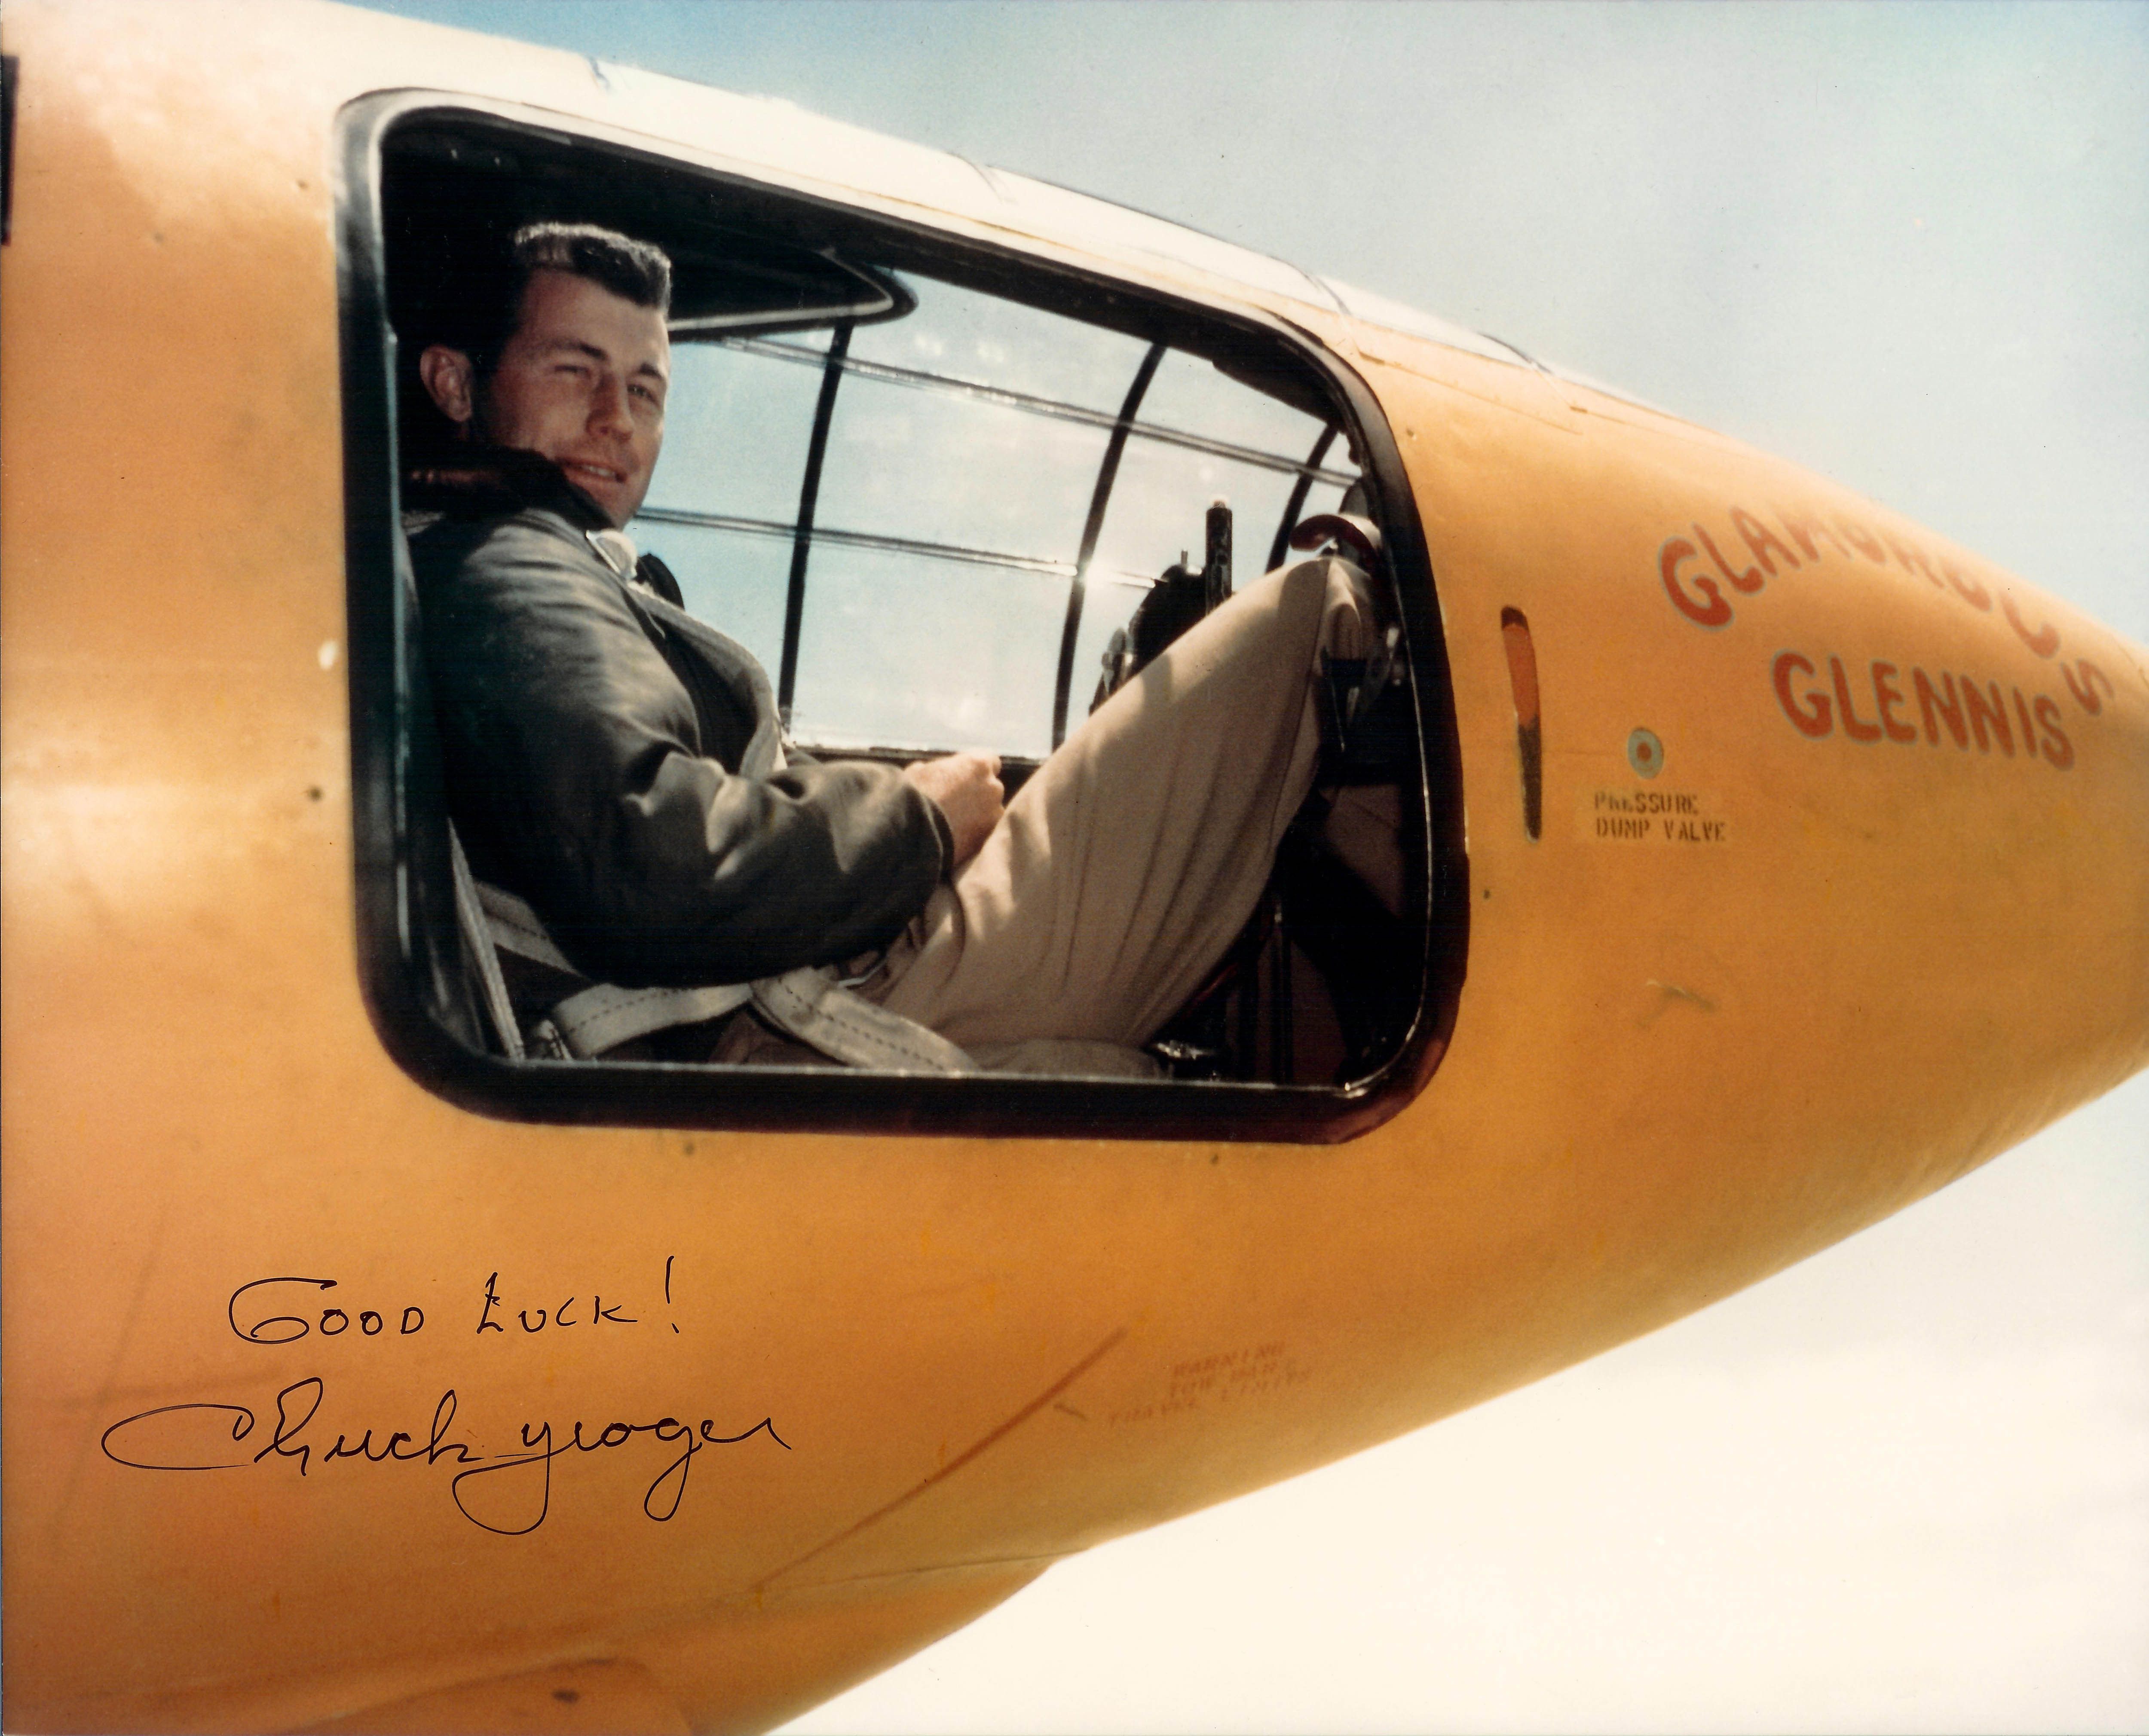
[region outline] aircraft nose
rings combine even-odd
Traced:
[[[1834,1005],[1835,1039],[1815,1072],[1819,1087],[1860,1104],[1867,1137],[1922,1126],[1930,1136],[1919,1190],[1966,1170],[2149,1064],[2149,652],[1996,569],[1935,561],[1932,586],[1878,587],[1810,632],[1799,626],[1764,651],[1772,757],[1799,776],[1777,782],[1778,814],[1795,818],[1784,884],[1819,971],[1798,987],[1808,1006]]]
[[[1453,1111],[1457,1143],[1494,1110],[1464,1110],[1473,1067],[1528,1082],[1503,1104],[1538,1148],[1560,1151],[1598,1228],[1670,1266],[1690,1258],[1721,1295],[1927,1195],[2149,1065],[2149,651],[1977,557],[1816,480],[1799,483],[1825,506],[1783,501],[1649,517],[1623,546],[1635,607],[1623,614],[1546,560],[1477,591],[1466,559],[1449,560],[1442,606],[1479,629],[1455,634],[1472,893],[1470,976],[1427,1116]]]
[[[2110,1073],[2088,1080],[2081,1096],[2093,1094],[2149,1063],[2149,649],[2106,632],[2100,645],[2078,630],[2076,638],[2091,640],[2087,650],[2054,657],[2062,693],[2040,697],[2034,709],[2041,722],[2072,718],[2081,787],[2061,801],[2054,822],[2081,864],[2073,889],[2088,908],[2078,932],[2080,951],[2053,960],[2053,993],[2063,996],[2071,989],[2093,1006],[2110,996],[2116,1044]]]

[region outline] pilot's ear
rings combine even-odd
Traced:
[[[469,356],[463,351],[436,344],[425,349],[418,360],[420,381],[438,408],[450,420],[460,425],[470,425],[474,415],[474,370]]]

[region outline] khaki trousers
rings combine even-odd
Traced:
[[[1324,556],[1266,576],[1198,624],[1090,717],[1024,786],[977,856],[936,894],[890,955],[890,986],[866,992],[970,1050],[987,1066],[1029,1070],[1014,1047],[1049,1039],[1138,1048],[1192,995],[1241,931],[1260,898],[1280,840],[1311,788],[1320,742],[1313,681],[1323,655],[1362,658],[1374,648],[1375,626],[1363,574],[1346,561]]]

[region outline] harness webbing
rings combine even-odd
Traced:
[[[632,988],[590,983],[554,1004],[542,1017],[569,1057],[591,1059],[634,1039],[672,1027],[713,1019],[751,1004],[774,1026],[831,1058],[851,1065],[886,1069],[959,1074],[979,1070],[964,1050],[916,1022],[867,1001],[838,982],[833,967],[807,967],[748,984],[672,988]],[[475,945],[494,1020],[516,1059],[525,1051],[496,955],[502,952],[580,978],[526,900],[471,877],[457,841],[458,908],[467,885],[482,944]]]
[[[463,939],[478,973],[486,1010],[502,1048],[511,1059],[522,1059],[524,1052],[519,1024],[500,968],[494,942],[476,882],[471,873],[459,837],[451,823],[448,828],[455,908]]]

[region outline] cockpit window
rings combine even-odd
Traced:
[[[1210,304],[883,214],[781,190],[632,141],[563,133],[557,118],[405,94],[365,100],[346,114],[345,312],[360,923],[370,1002],[392,1049],[420,1077],[472,1107],[514,1116],[691,1125],[790,1125],[1339,1139],[1390,1114],[1430,1074],[1452,1017],[1465,917],[1452,709],[1429,571],[1395,446],[1363,385],[1288,329],[1243,307]],[[466,871],[451,813],[406,533],[405,493],[453,455],[428,424],[415,365],[486,250],[534,220],[596,223],[658,244],[675,262],[672,372],[662,458],[627,538],[675,580],[686,614],[735,640],[763,670],[792,753],[897,766],[967,749],[999,756],[1010,798],[1111,690],[1189,623],[1288,559],[1295,529],[1365,567],[1391,627],[1377,656],[1314,677],[1324,744],[1316,784],[1245,931],[1142,1051],[1103,1064],[1072,1053],[1015,1071],[946,1078],[778,1049],[647,1039],[579,1049],[532,1003],[529,959],[494,957],[498,893]],[[1331,845],[1330,808],[1347,808],[1386,868],[1359,872]],[[1121,241],[1170,227],[1100,207],[1084,220]],[[1195,236],[1158,256],[1240,252]],[[1080,215],[1076,195],[1034,192]]]
[[[828,331],[679,345],[667,456],[634,531],[637,543],[668,561],[695,611],[725,623],[773,672],[792,672],[779,692],[794,738],[810,747],[983,750],[1041,759],[1097,686],[1105,649],[1165,571],[1203,542],[1207,506],[1222,499],[1264,556],[1292,520],[1336,508],[1356,470],[1327,439],[1333,425],[1225,376],[1207,359],[941,282],[906,279],[913,309],[901,319],[851,330],[838,353]],[[803,499],[823,395],[829,410],[813,501]],[[1115,428],[1131,400],[1120,462],[1102,475]],[[797,635],[786,641],[787,602],[799,598]],[[1058,686],[1063,659],[1080,696]]]

